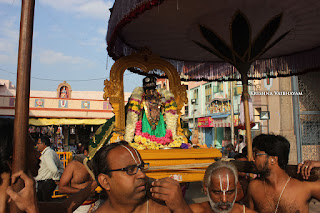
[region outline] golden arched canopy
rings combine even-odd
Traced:
[[[117,133],[113,137],[113,139],[121,139],[125,132],[125,106],[123,84],[123,76],[125,71],[129,68],[135,67],[140,69],[147,74],[151,70],[158,69],[163,71],[168,77],[169,81],[169,85],[170,91],[174,94],[175,100],[177,104],[178,120],[178,125],[177,135],[183,135],[181,128],[180,122],[181,110],[185,103],[187,103],[187,95],[185,87],[181,85],[180,78],[177,71],[173,65],[167,61],[155,55],[150,53],[150,51],[143,51],[141,52],[132,54],[132,55],[123,57],[117,60],[113,65],[110,72],[110,80],[105,80],[104,85],[104,98],[106,101],[109,97],[109,101],[113,107],[113,111],[115,115],[115,127],[114,131]]]

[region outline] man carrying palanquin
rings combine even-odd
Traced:
[[[278,212],[295,212],[305,213],[309,212],[309,202],[312,197],[320,201],[320,181],[311,182],[309,181],[300,181],[294,178],[292,178],[286,173],[285,169],[288,163],[288,159],[290,150],[290,144],[287,139],[279,135],[270,135],[262,134],[254,138],[253,143],[253,151],[254,163],[257,169],[260,173],[261,179],[256,179],[251,181],[248,189],[249,207],[263,213]],[[305,171],[309,167],[300,165],[301,171],[306,178]]]
[[[128,143],[124,141],[110,144],[102,147],[95,155],[93,159],[93,169],[95,177],[99,184],[105,191],[108,197],[104,204],[95,212],[100,213],[100,212],[117,213],[164,213],[168,212],[181,213],[191,213],[190,209],[184,200],[182,194],[181,189],[178,182],[170,178],[161,179],[155,181],[151,184],[147,184],[148,180],[144,172],[148,168],[148,164],[144,163],[137,150],[128,145]],[[155,199],[162,201],[164,201],[164,203],[157,202]]]
[[[83,189],[89,185],[94,181],[83,163],[84,159],[88,156],[88,146],[85,144],[83,147],[83,154],[76,154],[72,161],[68,163],[61,177],[59,185],[59,193],[63,194],[67,194],[71,195],[77,193],[82,189]],[[92,211],[97,208],[100,202],[94,195],[96,194],[92,192],[92,195],[78,208],[73,213],[80,213],[85,212]]]
[[[219,161],[210,165],[207,169],[204,176],[203,183],[203,189],[209,200],[208,202],[199,203],[191,204],[190,207],[194,213],[246,213],[256,212],[242,205],[235,203],[237,195],[238,172],[234,165],[230,162],[223,161]]]

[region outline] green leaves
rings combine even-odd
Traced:
[[[251,28],[249,22],[247,18],[241,11],[237,11],[234,15],[232,21],[230,29],[231,41],[232,46],[231,47],[216,33],[205,26],[199,25],[200,31],[203,36],[208,42],[212,47],[209,47],[196,41],[194,41],[197,45],[233,65],[240,71],[238,68],[242,67],[246,67],[280,41],[290,32],[290,30],[280,36],[276,39],[268,47],[267,45],[277,31],[281,23],[282,18],[282,14],[278,14],[265,24],[253,41],[251,41]]]

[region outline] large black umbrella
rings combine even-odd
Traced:
[[[248,104],[247,103],[248,95],[247,91],[248,79],[257,79],[265,77],[289,76],[319,69],[320,65],[320,2],[316,0],[301,1],[297,0],[255,0],[200,0],[196,1],[190,0],[116,0],[112,9],[108,29],[107,39],[109,55],[115,59],[128,55],[146,46],[154,53],[169,60],[176,65],[184,64],[184,69],[179,70],[187,80],[241,80],[244,87],[244,100],[249,159],[251,155],[251,139]]]

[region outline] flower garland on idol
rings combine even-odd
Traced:
[[[162,88],[157,90],[160,96],[164,98],[164,120],[166,124],[166,133],[164,137],[160,137],[158,138],[148,133],[142,133],[142,121],[138,120],[143,108],[142,104],[143,100],[144,91],[142,87],[138,87],[133,90],[130,100],[129,99],[128,108],[125,133],[124,139],[130,143],[130,145],[139,150],[146,149],[158,149],[166,147],[180,147],[183,142],[183,136],[176,136],[178,114],[177,113],[177,107],[176,103],[174,99],[174,95],[169,91]]]

